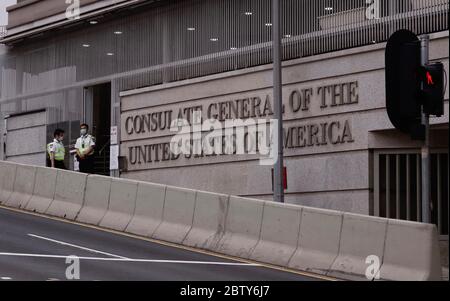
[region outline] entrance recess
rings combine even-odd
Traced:
[[[84,112],[85,122],[89,125],[91,134],[96,138],[95,161],[95,173],[97,174],[110,176],[109,166],[110,162],[110,137],[111,115],[111,83],[105,83],[85,88],[84,103]]]

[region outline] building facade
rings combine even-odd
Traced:
[[[175,135],[170,129],[171,120],[181,118],[192,121],[194,112],[200,112],[203,120],[213,118],[223,121],[231,119],[270,119],[273,115],[271,48],[271,2],[267,0],[239,0],[81,1],[79,12],[61,0],[24,0],[9,8],[8,32],[1,41],[6,45],[0,52],[0,102],[2,141],[1,156],[6,160],[43,165],[45,161],[45,146],[54,128],[61,127],[68,133],[65,144],[70,146],[77,137],[80,122],[89,122],[97,139],[97,166],[99,173],[190,188],[272,200],[272,166],[262,164],[257,154],[218,154],[174,155],[170,153],[170,143]],[[430,34],[430,60],[443,62],[448,74],[448,0],[373,0],[282,0],[284,140],[287,175],[286,202],[304,205],[411,220],[420,220],[420,143],[394,129],[386,114],[384,54],[387,39],[395,30],[408,29],[419,35]],[[448,236],[448,88],[445,95],[445,116],[431,119],[433,221],[437,222],[441,235]]]

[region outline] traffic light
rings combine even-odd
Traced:
[[[425,113],[439,117],[444,115],[444,67],[442,63],[434,63],[423,67],[421,76],[422,86],[422,94],[424,110]]]
[[[421,123],[422,107],[424,113],[440,117],[444,114],[444,67],[442,63],[435,63],[422,66],[421,61],[421,48],[420,41],[416,35],[410,31],[406,30],[399,30],[392,35],[388,41],[386,48],[385,58],[386,70],[386,106],[388,115],[394,127],[405,133],[410,134],[413,139],[423,140],[425,137],[425,126]]]
[[[413,138],[419,139],[423,139],[425,130],[421,123],[421,107],[422,103],[421,98],[421,51],[420,42],[417,36],[409,30],[399,30],[392,35],[388,41],[386,48],[385,58],[386,72],[386,106],[388,115],[394,127],[407,134],[411,134]]]

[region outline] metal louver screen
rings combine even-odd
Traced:
[[[26,96],[37,92],[84,85],[94,80],[101,81],[117,80],[117,87],[119,91],[250,67],[270,63],[272,59],[271,50],[271,0],[171,0],[161,1],[157,7],[139,7],[127,13],[118,13],[99,19],[99,23],[68,32],[56,33],[50,37],[38,37],[22,45],[17,45],[6,54],[0,57],[0,63],[3,67],[2,75],[1,100],[11,99],[19,95]],[[409,29],[419,34],[448,30],[449,0],[373,0],[369,1],[363,0],[282,0],[283,59],[287,60],[386,41],[393,32],[401,28]]]
[[[374,192],[374,215],[383,217],[415,221],[421,222],[421,154],[418,152],[405,152],[381,152],[375,154],[374,169],[375,173]],[[448,236],[449,226],[449,220],[448,169],[448,152],[436,152],[431,155],[431,218],[432,223],[437,224],[440,234]]]

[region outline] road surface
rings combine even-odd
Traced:
[[[321,280],[313,276],[294,273],[246,262],[239,262],[234,260],[141,239],[107,231],[32,214],[10,210],[0,207],[0,281],[23,280],[45,281],[76,280],[78,274],[80,280],[91,281],[141,280],[148,281],[156,280],[161,281],[299,281]],[[66,261],[71,254],[79,259],[79,269],[77,269],[76,259],[71,257]]]

